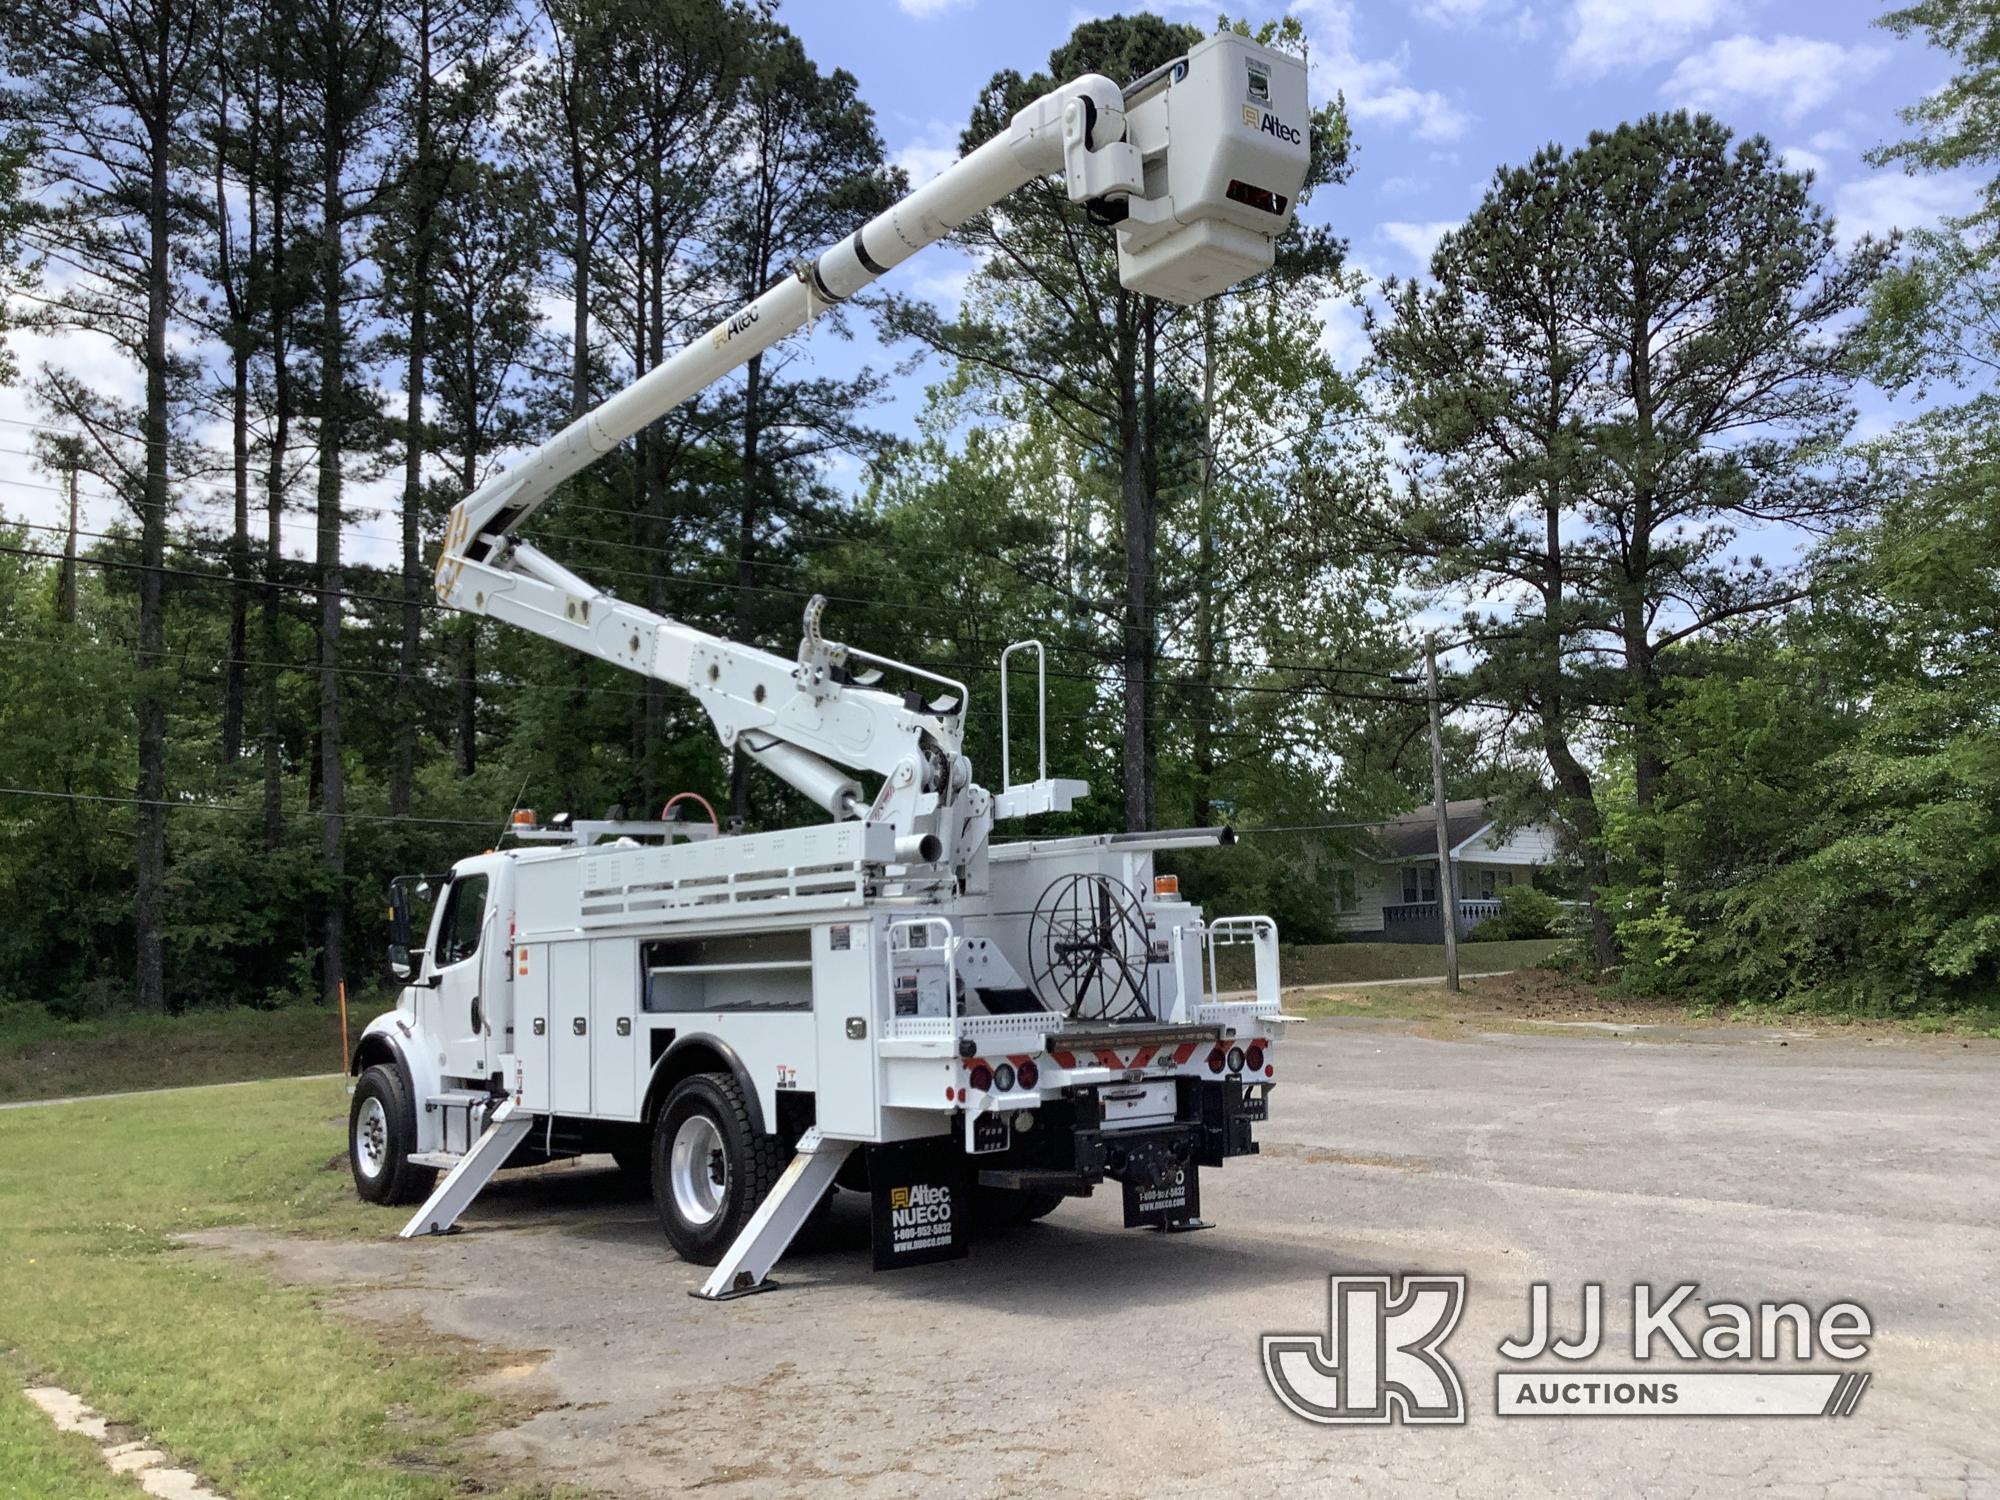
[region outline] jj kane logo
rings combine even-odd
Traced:
[[[1405,1275],[1394,1290],[1389,1276],[1330,1276],[1329,1330],[1325,1335],[1265,1335],[1262,1342],[1265,1375],[1282,1404],[1299,1416],[1321,1424],[1463,1424],[1466,1404],[1457,1371],[1440,1350],[1462,1313],[1466,1287],[1465,1276]]]
[[[1547,1282],[1530,1288],[1527,1332],[1500,1342],[1494,1408],[1500,1416],[1846,1416],[1854,1412],[1873,1377],[1864,1370],[1802,1369],[1809,1360],[1852,1362],[1865,1357],[1874,1326],[1866,1310],[1852,1301],[1833,1302],[1817,1312],[1799,1301],[1695,1303],[1693,1282],[1661,1292],[1644,1283],[1631,1288],[1630,1355],[1637,1369],[1579,1368],[1606,1348],[1603,1287],[1585,1282],[1580,1297],[1581,1327],[1572,1339],[1557,1331]],[[1324,1424],[1459,1424],[1467,1420],[1461,1382],[1442,1346],[1460,1319],[1465,1299],[1466,1277],[1409,1274],[1394,1288],[1390,1276],[1332,1276],[1327,1333],[1266,1335],[1261,1343],[1265,1376],[1282,1405],[1309,1421]]]

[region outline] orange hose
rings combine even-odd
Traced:
[[[668,800],[661,810],[660,819],[666,821],[671,810],[678,804],[684,801],[691,801],[699,804],[707,814],[714,834],[720,836],[719,821],[712,805],[701,794],[689,791],[685,791],[676,794]]]

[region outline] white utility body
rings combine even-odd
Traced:
[[[612,597],[516,536],[553,488],[644,426],[1033,179],[1060,172],[1071,197],[1117,228],[1121,280],[1137,291],[1191,303],[1268,267],[1307,171],[1309,123],[1303,63],[1225,31],[1128,88],[1087,75],[1028,105],[1003,132],[461,501],[452,512],[436,576],[441,601],[516,624],[694,694],[723,742],[802,791],[833,820],[813,827],[722,837],[711,821],[516,822],[514,842],[430,878],[440,895],[421,949],[408,935],[409,879],[394,886],[399,970],[410,980],[397,1009],[370,1024],[355,1051],[351,1151],[358,1188],[377,1202],[424,1202],[403,1233],[444,1232],[501,1165],[607,1150],[650,1178],[668,1237],[686,1258],[717,1266],[700,1295],[752,1292],[835,1181],[873,1194],[876,1264],[903,1265],[960,1253],[972,1217],[1026,1219],[1109,1178],[1124,1186],[1128,1224],[1199,1228],[1198,1167],[1256,1151],[1250,1126],[1267,1112],[1278,1010],[1277,933],[1266,917],[1208,918],[1152,867],[1157,850],[1229,842],[1226,829],[992,842],[994,820],[1069,809],[1086,787],[1049,775],[1043,750],[1034,779],[982,789],[961,750],[968,693],[963,683],[825,639],[814,600],[795,661],[719,638]],[[1254,948],[1255,995],[1224,999],[1215,983],[1217,947]],[[1041,646],[1024,641],[1001,657],[1004,742],[1008,657]]]

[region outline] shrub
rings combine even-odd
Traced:
[[[1562,919],[1562,907],[1555,898],[1530,886],[1504,887],[1498,894],[1500,908],[1497,914],[1484,920],[1468,934],[1468,941],[1499,941],[1547,938],[1556,934]]]

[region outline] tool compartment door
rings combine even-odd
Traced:
[[[585,939],[549,944],[548,1046],[550,1111],[561,1114],[590,1114],[592,1106],[592,978],[591,943]]]
[[[839,1138],[871,1140],[879,1138],[879,1057],[877,1046],[884,1011],[880,1002],[885,956],[879,949],[879,929],[867,920],[815,926],[812,933],[813,1009],[817,1039],[816,1123],[822,1132]]]
[[[514,1050],[520,1066],[521,1104],[526,1109],[542,1113],[550,1110],[549,1057],[549,1025],[550,945],[545,943],[521,944],[517,948],[517,972],[515,980],[515,1023]]]
[[[590,1027],[592,1038],[591,1108],[596,1116],[612,1118],[637,1117],[638,1049],[641,1043],[634,1020],[639,1007],[639,963],[636,943],[630,939],[600,939],[592,942],[592,1001]]]

